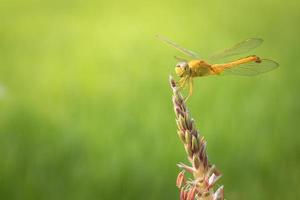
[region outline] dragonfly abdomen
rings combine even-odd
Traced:
[[[261,61],[261,60],[258,56],[254,55],[250,56],[236,60],[231,62],[220,64],[213,64],[212,67],[215,68],[221,67],[222,68],[228,68],[235,67],[235,66],[247,63],[253,62],[260,63]]]

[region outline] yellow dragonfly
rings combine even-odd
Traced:
[[[215,53],[208,57],[208,62],[204,60],[196,53],[188,49],[184,48],[163,36],[157,35],[156,37],[171,46],[193,59],[188,61],[188,60],[182,58],[176,57],[175,58],[180,61],[176,64],[175,70],[176,74],[180,77],[179,84],[179,88],[184,88],[188,84],[189,89],[189,93],[185,100],[186,100],[192,95],[193,91],[193,78],[211,75],[232,74],[237,75],[248,76],[252,76],[267,72],[272,70],[278,67],[280,65],[278,63],[272,60],[268,59],[262,59],[256,55],[252,55],[234,60],[229,62],[223,62],[219,63],[216,61],[226,58],[239,55],[247,52],[256,48],[262,44],[263,40],[258,38],[250,38],[238,43],[231,47],[219,52]]]

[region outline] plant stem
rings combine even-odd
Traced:
[[[224,194],[223,186],[221,186],[214,192],[214,186],[221,176],[221,173],[217,170],[215,166],[209,163],[207,154],[206,149],[206,141],[196,128],[195,123],[190,114],[187,108],[183,97],[180,93],[179,89],[176,84],[176,83],[171,76],[169,80],[173,94],[172,100],[174,107],[174,111],[176,116],[177,130],[178,135],[180,139],[183,144],[188,157],[188,159],[192,166],[189,166],[179,162],[178,166],[183,170],[178,174],[176,185],[180,190],[180,199],[183,200],[224,200]],[[185,171],[193,175],[193,180],[187,180],[185,176]]]

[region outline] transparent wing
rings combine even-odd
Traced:
[[[156,37],[169,45],[173,47],[179,51],[187,55],[188,56],[198,59],[200,59],[200,56],[196,53],[187,49],[184,48],[168,39],[168,38],[165,37],[160,35],[156,35]]]
[[[183,62],[187,62],[189,61],[181,57],[175,56],[174,57],[175,59],[180,62],[185,61]]]
[[[254,62],[242,64],[238,65],[234,67],[225,69],[223,73],[226,74],[231,74],[245,76],[254,76],[263,73],[273,70],[279,66],[280,65],[276,62],[272,60],[264,59],[262,59],[261,62]]]
[[[224,58],[241,54],[245,53],[251,50],[256,48],[262,44],[263,40],[259,38],[250,38],[236,44],[233,46],[222,51],[217,52],[208,57],[209,60],[214,61]]]

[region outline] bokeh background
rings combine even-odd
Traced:
[[[271,58],[280,63],[280,69],[255,77],[224,76],[220,77],[209,77],[195,80],[195,92],[188,104],[198,128],[208,141],[208,157],[224,174],[219,184],[225,186],[226,199],[262,200],[269,199],[276,200],[300,198],[299,182],[300,174],[300,123],[299,86],[300,82],[299,39],[300,1],[263,0],[241,1],[186,1],[174,0],[130,1],[104,0],[100,1],[32,0],[0,0],[0,199],[6,200],[15,199],[62,199],[66,200],[97,199],[105,200],[116,199],[179,199],[175,182],[178,170],[175,163],[187,161],[183,147],[177,137],[168,78],[173,72],[176,61],[172,56],[180,54],[154,37],[157,33],[164,35],[186,47],[205,55],[250,37],[262,37],[266,42],[254,52],[266,58]]]

